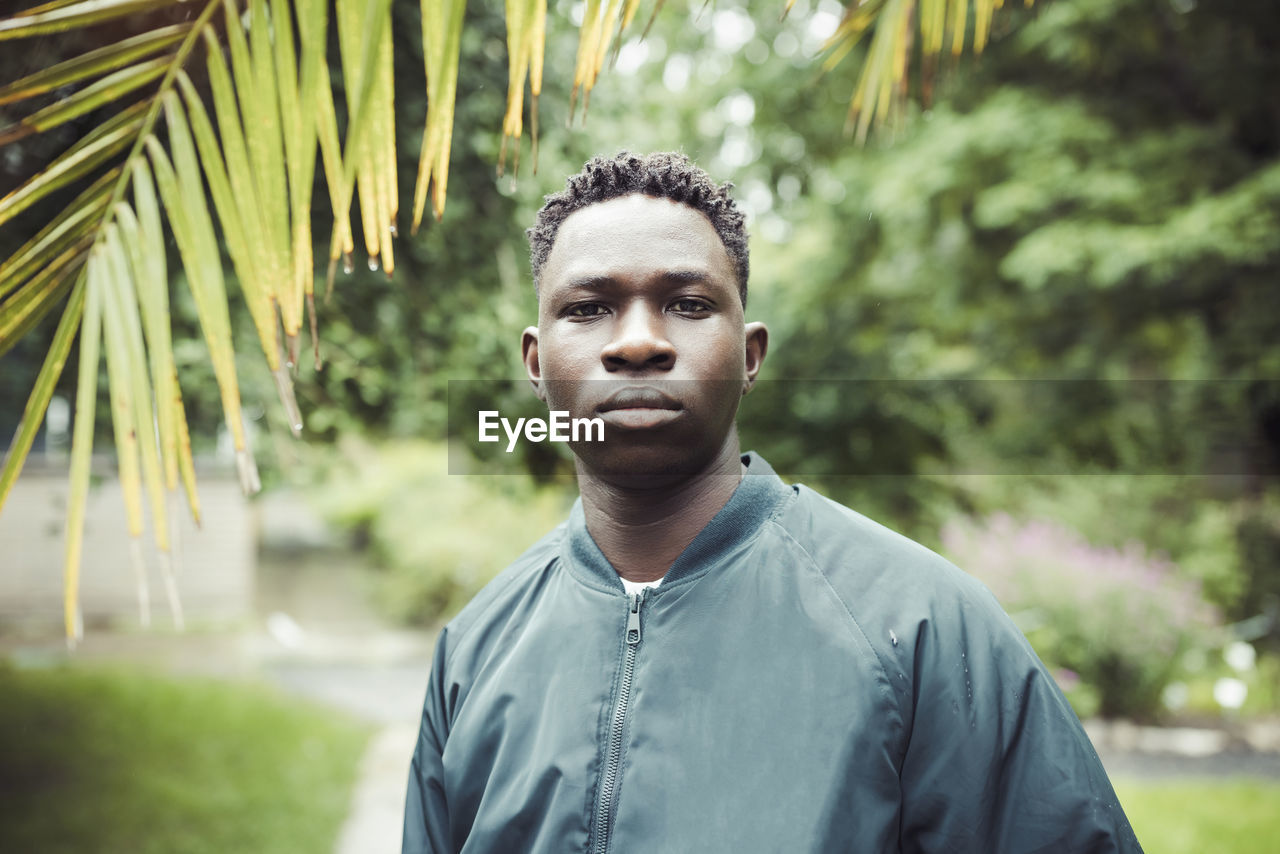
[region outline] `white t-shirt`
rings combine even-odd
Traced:
[[[648,587],[657,587],[661,582],[663,578],[648,582],[633,582],[619,576],[623,584],[625,589],[628,594],[637,593],[642,589]]]

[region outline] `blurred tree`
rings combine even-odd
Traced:
[[[1280,260],[1280,107],[1268,84],[1280,71],[1280,9],[1264,3],[1169,3],[1163,0],[1083,0],[1046,7],[1003,40],[892,145],[781,168],[800,177],[794,237],[780,248],[792,277],[777,305],[771,376],[905,380],[851,385],[840,395],[824,384],[782,383],[763,389],[768,399],[748,403],[752,427],[779,466],[793,470],[850,474],[1082,472],[1161,476],[1128,497],[1074,482],[1076,517],[1117,542],[1137,536],[1186,560],[1235,617],[1256,613],[1275,579],[1276,529],[1261,521],[1280,461],[1280,317],[1273,305]],[[855,505],[879,509],[926,542],[957,499],[983,510],[1025,502],[1031,489],[1059,490],[1052,478],[1021,478],[992,492],[990,478],[870,477],[829,479],[829,487]],[[1237,496],[1224,537],[1223,514],[1203,501]],[[799,414],[806,428],[801,436],[788,426]],[[800,128],[794,115],[782,115],[777,124]]]
[[[394,38],[406,14],[389,0],[274,0],[55,0],[0,20],[0,41],[67,32],[98,34],[94,49],[36,70],[0,88],[0,105],[24,101],[38,107],[0,129],[0,144],[11,145],[90,116],[95,123],[67,149],[0,200],[0,225],[72,188],[78,193],[0,264],[0,352],[7,352],[57,306],[63,310],[0,475],[0,504],[17,478],[77,337],[80,371],[71,458],[66,617],[69,636],[78,632],[74,601],[101,354],[106,355],[112,418],[131,535],[140,537],[147,503],[160,553],[169,551],[164,493],[183,482],[192,513],[199,518],[189,434],[172,336],[165,219],[176,241],[245,491],[258,489],[258,472],[247,438],[222,252],[228,255],[293,434],[303,427],[292,378],[306,324],[316,339],[313,197],[327,191],[333,215],[329,256],[329,283],[340,260],[349,269],[357,235],[363,240],[370,268],[394,269],[399,217]],[[851,4],[824,28],[833,63],[867,37],[870,45],[850,104],[849,120],[863,137],[872,119],[898,109],[908,88],[907,62],[917,29],[924,56],[984,47],[996,0],[925,0],[917,17],[913,0]],[[420,22],[427,94],[412,219],[415,232],[429,199],[437,220],[444,213],[466,0],[422,0]],[[513,141],[512,164],[518,163],[527,81],[535,151],[547,12],[546,0],[512,0],[505,5],[509,78],[498,172]],[[581,24],[569,103],[585,108],[616,33],[626,30],[639,10],[639,0],[591,0],[573,9]],[[338,376],[356,382],[359,407],[379,407],[388,396],[369,376]],[[359,230],[348,216],[358,201]]]

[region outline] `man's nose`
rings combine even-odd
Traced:
[[[668,370],[674,366],[676,353],[674,347],[665,335],[661,316],[643,307],[629,307],[620,317],[612,340],[602,349],[601,358],[606,368],[612,371],[627,369],[654,368]]]

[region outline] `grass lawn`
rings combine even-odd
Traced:
[[[1208,780],[1159,782],[1118,779],[1113,782],[1122,805],[1144,850],[1149,854],[1272,854],[1280,849],[1280,781]]]
[[[265,688],[208,680],[159,678],[126,671],[69,667],[21,672],[0,662],[0,852],[65,852],[197,854],[235,852],[306,854],[331,851],[347,809],[358,763],[371,729],[330,712],[303,705]]]

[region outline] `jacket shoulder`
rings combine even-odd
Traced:
[[[787,533],[813,560],[837,587],[862,586],[880,579],[891,584],[898,596],[924,593],[939,585],[981,586],[977,581],[940,555],[917,542],[803,485],[796,486],[798,497],[777,520]]]
[[[806,487],[799,486],[797,499],[777,521],[793,541],[805,552],[877,650],[882,653],[902,652],[900,642],[926,623],[942,633],[993,632],[1020,645],[1024,639],[992,595],[980,581],[930,549]]]

